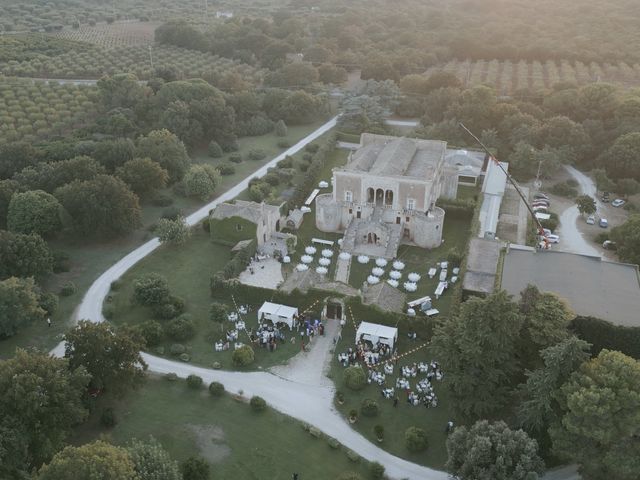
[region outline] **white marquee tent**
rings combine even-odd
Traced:
[[[397,328],[366,322],[361,322],[356,333],[356,343],[362,339],[370,341],[375,345],[378,341],[388,345],[389,345],[392,349],[396,340],[397,342],[398,332]]]
[[[258,311],[258,320],[260,321],[263,319],[272,321],[274,324],[279,323],[286,323],[291,328],[295,327],[297,320],[298,312],[298,308],[268,302],[264,302]]]

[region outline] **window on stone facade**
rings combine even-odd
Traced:
[[[353,209],[349,209],[349,214],[352,214],[353,213]]]
[[[410,217],[408,216],[407,215],[406,220],[407,223],[410,222]]]
[[[407,209],[410,210],[414,210],[415,208],[415,199],[411,198],[408,198],[407,201]]]
[[[348,202],[352,202],[353,200],[353,195],[351,191],[345,191],[345,201]]]

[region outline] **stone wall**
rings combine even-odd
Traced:
[[[405,223],[404,227],[409,229],[410,235],[410,240],[420,247],[425,248],[435,248],[441,245],[442,239],[442,232],[445,214],[444,210],[436,206],[429,215],[423,214],[416,214],[411,216],[409,222]]]

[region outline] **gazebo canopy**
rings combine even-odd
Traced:
[[[286,323],[290,328],[294,328],[296,320],[293,318],[298,316],[298,309],[294,307],[268,302],[264,302],[258,312],[258,320],[260,321],[263,319],[272,321],[274,323]]]
[[[379,341],[379,342],[389,345],[392,349],[396,340],[397,342],[398,332],[398,328],[366,322],[361,322],[356,333],[356,343],[362,339],[367,340],[375,344]]]

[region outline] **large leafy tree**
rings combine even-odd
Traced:
[[[55,455],[49,464],[42,467],[39,473],[38,480],[67,480],[73,478],[92,480],[137,480],[133,461],[126,450],[99,440],[92,443],[77,447],[69,446]]]
[[[7,220],[8,229],[12,231],[27,234],[34,233],[45,236],[55,233],[60,230],[62,226],[62,222],[61,218],[62,208],[57,199],[50,194],[40,190],[14,194],[10,202]]]
[[[139,480],[183,480],[178,465],[152,436],[146,443],[135,439],[131,442],[127,448],[130,457],[134,464],[134,468]]]
[[[108,175],[98,175],[93,180],[81,181],[75,181],[56,190],[55,195],[73,220],[75,229],[83,235],[100,236],[113,236],[131,231],[140,225],[141,213],[138,198],[122,180]]]
[[[51,272],[53,267],[53,257],[45,241],[38,234],[21,234],[0,230],[0,279],[12,276],[21,277],[40,276]]]
[[[120,138],[112,140],[105,140],[95,145],[92,156],[110,172],[121,166],[126,162],[134,158],[135,146],[132,140],[128,138]]]
[[[560,457],[577,463],[581,474],[585,479],[592,480],[609,478],[619,480],[636,480],[640,471],[640,442],[638,438],[640,430],[640,362],[619,352],[602,350],[597,357],[585,363],[581,367],[561,389],[558,398],[561,408],[564,413],[560,420],[550,430],[554,450]]]
[[[220,181],[220,173],[216,169],[209,165],[201,164],[191,166],[185,175],[183,180],[185,188],[185,193],[189,196],[197,197],[203,200],[209,199],[214,192]]]
[[[600,163],[605,166],[607,173],[612,179],[627,178],[633,178],[640,181],[640,132],[634,132],[623,135],[616,139],[612,146],[603,153]]]
[[[35,284],[32,278],[20,278],[12,277],[0,282],[0,339],[15,335],[19,329],[35,321],[44,319],[45,311],[39,305]]]
[[[455,479],[464,480],[535,480],[544,472],[544,463],[539,456],[537,442],[529,437],[523,430],[512,430],[502,421],[491,423],[482,419],[469,428],[464,426],[456,428],[449,436],[447,440],[448,459],[446,465],[447,470]]]
[[[135,158],[126,162],[123,166],[117,169],[116,175],[126,183],[130,187],[132,191],[141,196],[160,188],[164,188],[168,181],[168,172],[157,163],[148,158]]]
[[[90,180],[94,178],[99,174],[105,173],[104,167],[94,159],[88,156],[82,155],[66,160],[48,163],[40,163],[34,166],[26,168],[14,177],[21,185],[30,190],[43,190],[50,193],[56,189],[75,180]]]
[[[150,88],[139,84],[138,79],[134,74],[117,74],[116,75],[104,77],[97,82],[97,86],[103,103],[108,110],[115,108],[134,108],[140,104],[144,99],[150,96],[152,92]]]
[[[590,215],[596,212],[596,203],[594,198],[588,195],[581,195],[575,198],[575,202],[581,215],[586,215],[584,214]]]
[[[433,348],[447,373],[447,383],[454,400],[454,407],[464,418],[480,418],[500,411],[506,404],[516,376],[519,372],[519,362],[517,356],[517,349],[522,323],[517,306],[503,290],[484,299],[472,298],[462,304],[459,315],[448,318],[437,328],[432,341]]]
[[[70,368],[84,367],[91,375],[91,386],[95,388],[106,389],[121,393],[130,388],[138,386],[144,380],[144,372],[147,366],[140,355],[140,351],[144,344],[143,340],[130,330],[116,330],[110,325],[106,323],[93,324],[87,321],[80,321],[77,327],[66,333],[65,357],[69,359]]]
[[[640,264],[640,215],[636,214],[630,216],[624,224],[611,230],[611,239],[617,243],[617,251],[619,258],[623,261],[635,264]]]
[[[9,178],[27,166],[35,164],[39,161],[39,153],[34,146],[26,142],[3,143],[0,146],[0,179],[4,179]]]
[[[189,237],[191,232],[190,228],[183,217],[180,216],[174,220],[164,219],[159,220],[156,228],[156,232],[161,242],[163,243],[175,245],[181,245],[185,243]]]
[[[11,199],[14,194],[20,190],[20,185],[17,181],[13,180],[0,180],[0,229],[5,228],[6,224],[9,206]]]
[[[137,142],[136,157],[149,158],[157,163],[168,172],[170,182],[175,182],[181,179],[186,171],[191,162],[184,145],[176,135],[165,129],[163,130],[154,130],[147,135],[139,138]]]
[[[0,410],[2,414],[0,421],[0,478],[13,478],[9,473],[38,466],[49,459],[61,447],[74,426],[85,420],[88,413],[82,401],[90,377],[83,368],[69,369],[67,360],[55,358],[43,353],[28,352],[19,349],[13,358],[0,362]]]

